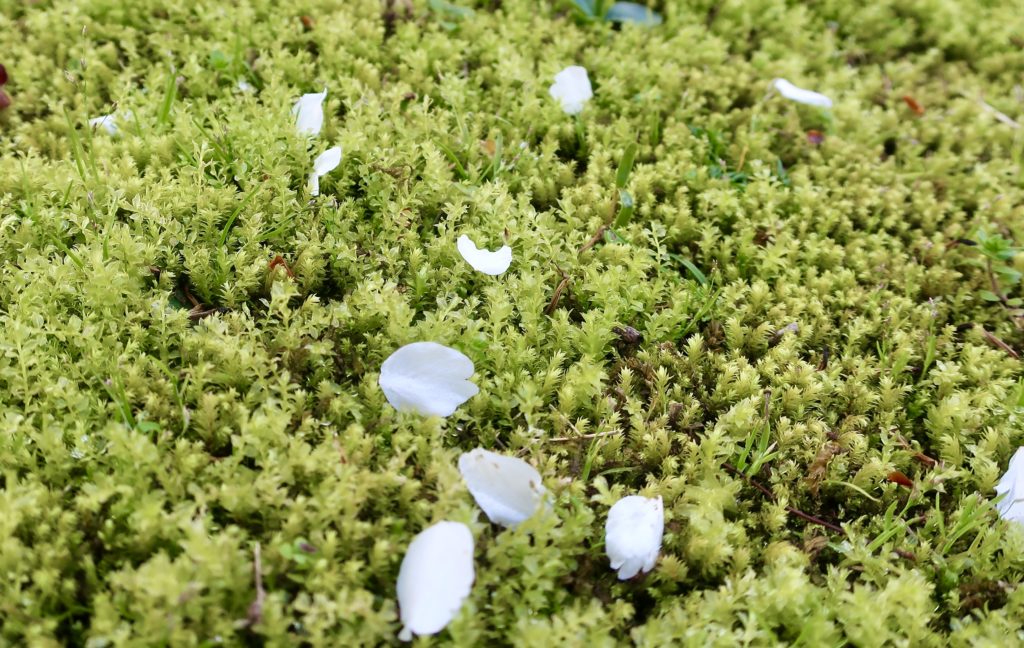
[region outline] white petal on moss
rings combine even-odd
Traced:
[[[314,161],[314,172],[321,176],[325,175],[336,168],[340,163],[342,155],[342,151],[340,146],[336,146],[329,149],[317,157]]]
[[[301,135],[315,136],[320,132],[324,120],[323,103],[327,94],[326,87],[323,92],[306,94],[301,97],[293,106],[292,112],[295,116],[297,132]]]
[[[576,115],[582,111],[586,102],[593,97],[592,89],[586,69],[580,66],[570,66],[558,73],[549,89],[550,96],[560,102],[563,111],[571,115]]]
[[[457,407],[479,392],[478,386],[469,381],[475,370],[472,361],[459,351],[434,342],[418,342],[403,346],[386,359],[382,365],[379,383],[389,403],[399,411],[446,417],[452,414]]]
[[[401,641],[410,641],[413,635],[431,635],[441,631],[457,615],[465,599],[470,593],[474,577],[473,552],[473,539],[468,526],[457,522],[443,521],[435,524],[418,534],[410,544],[402,562],[397,582],[397,593],[403,627],[399,635]]]
[[[461,235],[457,241],[457,248],[464,259],[477,271],[494,276],[504,273],[510,266],[512,259],[512,249],[506,245],[497,250],[492,252],[485,249],[479,249],[473,241],[466,235]]]
[[[342,153],[341,147],[336,146],[326,151],[320,155],[314,160],[313,169],[309,182],[310,191],[311,195],[315,196],[319,195],[319,178],[333,170],[340,164]]]
[[[1020,447],[1015,453],[1009,463],[1007,471],[1001,478],[995,489],[998,495],[1005,495],[1001,501],[996,504],[996,510],[1001,518],[1024,525],[1024,447]]]
[[[641,571],[646,573],[652,569],[657,561],[662,541],[664,522],[663,504],[661,497],[654,499],[637,496],[627,496],[618,501],[609,511],[606,527],[606,551],[611,563],[611,568],[618,571],[618,579],[623,580],[631,578]]]
[[[94,118],[89,120],[89,125],[94,128],[103,128],[109,135],[114,136],[119,135],[119,128],[114,114],[109,114]]]
[[[825,108],[831,108],[833,104],[832,100],[828,97],[820,93],[800,88],[785,79],[778,78],[773,81],[774,88],[785,98],[800,103]]]
[[[528,463],[520,459],[494,453],[478,448],[460,456],[458,467],[467,486],[476,502],[492,522],[513,528],[535,513],[543,501],[546,491],[542,484],[540,474]]]

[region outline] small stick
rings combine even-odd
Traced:
[[[1007,297],[999,288],[998,281],[994,272],[991,259],[986,259],[986,267],[993,293],[997,296],[1001,304],[1006,311],[1011,312],[1012,308]],[[1013,318],[1013,322],[1018,329],[1022,328],[1020,321],[1016,318]]]
[[[193,296],[189,290],[187,282],[183,282],[182,287],[185,296],[189,301],[196,308],[201,308],[202,304]]]
[[[263,606],[265,599],[265,593],[262,582],[261,547],[259,542],[256,542],[253,549],[253,563],[254,577],[256,592],[256,597],[252,604],[248,608],[247,626],[250,627],[260,622],[262,615]]]
[[[845,535],[845,531],[840,527],[815,516],[804,512],[791,506],[787,505],[784,509],[788,512],[809,522],[825,527],[837,533]],[[767,496],[774,502],[777,501],[775,495],[768,489],[752,478],[743,473],[727,462],[722,465],[732,473],[743,478],[752,486]]]
[[[999,348],[1003,350],[1013,358],[1019,360],[1020,356],[1013,348],[990,332],[983,328],[982,329],[983,334],[987,340]]]
[[[921,452],[915,451],[913,455],[913,458],[929,467],[934,467],[939,464],[937,460]],[[897,435],[897,440],[900,445],[907,450],[914,450],[913,446],[901,435]]]
[[[602,224],[595,233],[578,251],[578,255],[581,255],[599,242],[608,228],[608,224]]]
[[[821,359],[817,367],[817,371],[823,371],[827,368],[831,353],[829,346],[824,348]]]
[[[204,309],[201,304],[188,311],[188,316],[191,321],[197,321],[209,316],[213,315],[221,311],[221,309],[216,307],[207,309]]]
[[[545,310],[545,314],[550,316],[557,308],[562,293],[570,281],[570,277],[567,275],[559,268],[558,270],[562,277],[561,281],[557,286],[552,297],[551,301]]]
[[[556,437],[547,439],[548,442],[567,442],[592,439],[611,436],[619,433],[618,429],[604,432],[584,434],[579,436],[571,437]]]
[[[979,97],[978,102],[983,109],[993,115],[998,121],[1011,127],[1017,129],[1021,128],[1021,124],[997,109]]]

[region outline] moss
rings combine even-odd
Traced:
[[[1024,242],[1024,130],[995,119],[993,109],[1021,122],[1022,33],[1012,3],[935,0],[871,2],[658,2],[666,22],[654,30],[575,22],[568,3],[476,1],[472,17],[444,15],[425,2],[191,2],[56,0],[33,4],[0,0],[11,106],[0,112],[0,630],[4,643],[32,645],[371,645],[396,641],[395,581],[405,545],[427,524],[445,518],[470,523],[477,541],[477,581],[463,612],[434,643],[709,645],[770,644],[938,645],[1012,643],[1024,612],[1024,533],[999,521],[991,505],[995,483],[1021,439],[1024,399],[1019,318],[980,295],[991,283],[968,240],[980,229]],[[380,363],[398,346],[420,339],[456,346],[474,360],[481,392],[445,421],[396,414],[375,383]],[[503,533],[485,522],[459,479],[454,458],[475,445],[522,455],[538,467],[556,498],[555,512]],[[661,561],[644,579],[618,583],[600,546],[608,506],[636,490],[665,498],[666,532]],[[546,94],[552,75],[570,63],[588,68],[596,93],[582,115],[583,135]],[[473,272],[456,254],[460,234],[515,250],[512,270],[496,280]],[[637,204],[631,224],[586,245],[615,212],[615,167],[634,140],[640,148],[627,188]],[[312,145],[295,136],[289,112],[297,96],[327,86],[326,122]],[[829,115],[766,95],[770,79],[783,76],[837,99]],[[305,183],[314,156],[337,143],[345,157],[311,201]],[[254,612],[253,548],[258,542],[266,597]],[[121,135],[88,129],[88,118],[118,113]]]

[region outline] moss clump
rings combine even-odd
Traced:
[[[654,29],[575,22],[567,4],[479,0],[469,16],[438,3],[367,0],[233,3],[136,0],[0,1],[11,106],[0,113],[0,631],[4,643],[34,645],[372,645],[396,640],[394,583],[404,548],[417,531],[442,518],[470,523],[477,543],[477,582],[459,618],[436,640],[472,644],[677,644],[929,645],[1022,642],[1024,533],[999,521],[991,504],[994,485],[1023,435],[1022,333],[1011,307],[982,298],[991,281],[969,244],[979,229],[1024,242],[1024,132],[993,112],[1021,122],[1022,31],[1014,3],[941,0],[659,2],[665,23]],[[376,384],[379,363],[398,346],[423,339],[454,346],[475,360],[481,393],[444,421],[394,413]],[[459,479],[454,458],[478,445],[527,457],[558,498],[553,512],[505,533],[485,523]],[[606,510],[620,495],[639,491],[665,498],[666,533],[661,561],[648,577],[619,584],[600,546]],[[596,89],[578,128],[546,94],[552,76],[570,63],[586,66]],[[497,280],[475,273],[456,255],[455,238],[464,232],[491,249],[507,240],[515,254],[512,270]],[[631,222],[579,252],[614,214],[616,166],[632,142],[640,144],[628,187],[637,207]],[[296,136],[289,109],[298,96],[327,86],[327,120],[312,143]],[[764,95],[776,76],[825,93],[837,100],[829,114]],[[311,201],[305,184],[314,156],[339,143],[345,157]],[[263,604],[254,610],[253,546],[262,546]],[[120,135],[86,127],[88,118],[119,114]]]

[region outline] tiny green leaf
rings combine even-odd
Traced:
[[[629,22],[650,27],[656,26],[661,24],[663,20],[661,16],[644,5],[632,2],[616,2],[609,9],[605,15],[605,19],[612,22]]]
[[[586,16],[592,18],[597,18],[596,8],[594,0],[573,0],[574,5]]]
[[[462,7],[451,3],[446,0],[429,0],[429,6],[434,11],[452,18],[461,19],[471,17],[476,13],[471,9],[467,7]]]
[[[983,300],[992,302],[996,302],[1001,301],[997,295],[991,291],[987,290],[980,290],[979,294]]]
[[[1005,265],[993,266],[993,271],[997,273],[1009,282],[1014,284],[1020,282],[1022,277],[1022,273],[1011,267]]]
[[[230,63],[230,58],[222,52],[218,50],[213,50],[209,56],[209,61],[212,68],[219,70],[223,70],[227,68]]]

